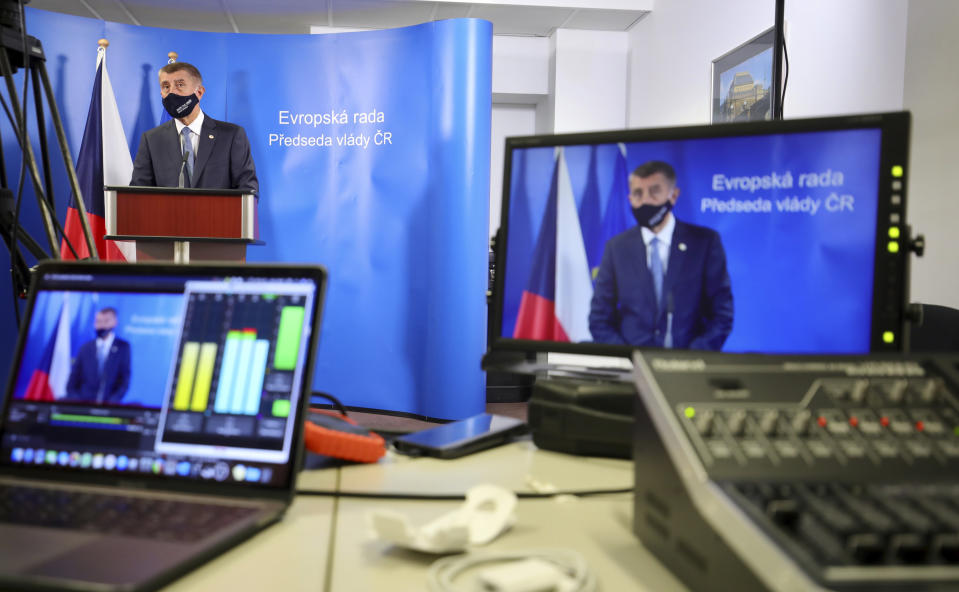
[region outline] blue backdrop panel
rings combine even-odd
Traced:
[[[124,127],[135,150],[139,132],[159,123],[162,110],[156,77],[170,50],[202,70],[206,92],[200,104],[209,116],[243,125],[249,137],[260,183],[260,232],[267,245],[249,249],[251,260],[324,263],[331,273],[314,388],[334,393],[347,404],[452,419],[482,411],[485,402],[485,382],[479,365],[485,346],[492,26],[476,19],[447,20],[400,29],[330,35],[244,35],[175,31],[102,22],[28,9],[28,32],[43,41],[52,78],[69,90],[57,87],[75,159],[92,87],[98,37],[109,38],[108,65]],[[15,154],[14,146],[5,132],[5,154]],[[12,309],[8,301],[0,301],[0,315]],[[59,212],[66,211],[66,192],[64,188]],[[0,298],[8,299],[9,289],[0,289]],[[34,217],[35,203],[24,215]]]
[[[675,167],[680,194],[674,210],[678,219],[718,230],[725,248],[735,304],[734,328],[723,349],[727,351],[830,353],[863,353],[869,350],[878,185],[879,130],[848,130],[771,136],[633,143],[625,145],[628,171],[649,160],[664,160]],[[501,335],[512,336],[521,295],[530,272],[532,250],[544,215],[555,158],[553,147],[516,150],[513,154],[504,303]],[[615,192],[613,174],[618,147],[614,145],[599,145],[592,165],[592,146],[573,146],[564,148],[576,205],[581,208],[587,185],[594,183],[599,197],[600,214],[629,202],[626,192]],[[791,174],[791,188],[730,189],[715,179],[777,175]],[[731,213],[721,211],[711,201],[768,202],[768,211]]]

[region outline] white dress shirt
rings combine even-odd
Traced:
[[[655,233],[651,230],[645,227],[641,227],[642,236],[646,247],[647,268],[650,268],[650,256],[651,250],[650,245],[654,237],[659,239],[658,249],[663,268],[664,275],[668,270],[670,247],[674,231],[676,225],[675,218],[670,211],[667,217],[665,225],[659,233]]]
[[[191,131],[190,138],[192,142],[192,151],[194,155],[194,160],[196,159],[198,144],[203,122],[205,117],[203,111],[200,109],[196,118],[191,123],[189,126],[185,126],[179,119],[174,119],[176,130],[178,135],[182,134],[182,129],[185,127],[189,127]],[[182,139],[181,141],[181,154],[182,152]]]

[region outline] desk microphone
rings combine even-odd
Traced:
[[[178,188],[186,188],[186,167],[189,154],[185,152],[182,157],[181,168],[179,174]]]
[[[673,347],[672,332],[672,326],[674,307],[674,301],[673,294],[671,291],[666,294],[667,302],[667,326],[663,346],[668,349]]]

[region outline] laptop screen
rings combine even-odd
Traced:
[[[272,267],[197,267],[57,264],[38,270],[7,393],[0,453],[3,463],[90,472],[133,473],[167,479],[238,482],[251,486],[282,487],[289,483],[299,427],[296,421],[309,377],[312,334],[322,292],[322,272],[316,268]]]

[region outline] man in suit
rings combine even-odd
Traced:
[[[164,108],[174,119],[143,133],[134,163],[130,186],[185,187],[225,189],[239,189],[257,194],[258,184],[248,139],[242,127],[205,116],[199,105],[205,90],[200,72],[193,65],[183,62],[176,62],[160,68],[159,79]]]
[[[114,331],[117,324],[117,314],[115,308],[107,307],[95,313],[94,324],[96,338],[86,342],[81,346],[73,363],[67,385],[67,400],[101,403],[120,403],[128,389],[131,375],[131,355],[129,342],[117,337]]]
[[[629,200],[639,225],[617,235],[607,242],[595,282],[589,317],[590,331],[595,342],[641,346],[720,350],[732,329],[733,321],[733,300],[724,250],[718,233],[711,229],[676,220],[671,210],[679,195],[674,168],[663,161],[650,161],[636,168],[629,178]]]

